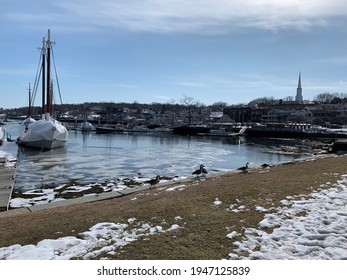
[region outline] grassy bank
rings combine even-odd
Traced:
[[[246,173],[232,173],[216,177],[211,177],[182,184],[173,191],[167,191],[171,186],[144,191],[120,198],[63,207],[10,217],[0,217],[0,248],[14,244],[35,244],[44,239],[76,235],[87,230],[92,226],[100,222],[121,222],[126,223],[128,219],[134,217],[139,221],[153,225],[160,225],[164,228],[176,223],[182,227],[178,230],[167,232],[140,239],[124,247],[114,255],[108,255],[107,258],[122,259],[218,259],[227,258],[233,249],[233,242],[243,236],[238,236],[233,239],[227,238],[227,234],[234,231],[242,234],[245,228],[256,227],[263,218],[265,213],[256,210],[257,206],[268,208],[281,206],[281,200],[289,196],[306,195],[317,189],[322,188],[322,184],[329,182],[333,184],[339,179],[341,175],[346,173],[347,157],[330,157],[323,158],[274,166],[269,169],[252,169]],[[217,199],[223,203],[218,205],[214,203]]]

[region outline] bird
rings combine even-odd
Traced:
[[[207,174],[208,173],[203,164],[200,164],[200,168],[196,170],[193,172],[192,171],[192,175],[197,175],[197,179],[199,175],[203,173]]]
[[[207,174],[208,174],[208,173],[205,167],[203,165],[202,172],[202,173]]]
[[[245,172],[247,171],[249,163],[247,161],[246,165],[239,168],[237,170]]]
[[[150,187],[148,188],[156,187],[154,186],[160,182],[160,177],[158,174],[155,179],[152,179],[148,181],[145,182],[150,184]]]
[[[266,163],[265,163],[260,166],[263,168],[270,168],[270,165]]]

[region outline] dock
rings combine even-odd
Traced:
[[[346,154],[347,152],[347,139],[337,139],[339,140],[335,140],[332,146],[332,152],[338,154]]]
[[[0,148],[0,212],[9,210],[9,204],[11,197],[14,185],[17,168],[17,163],[18,147],[15,142],[4,141]]]

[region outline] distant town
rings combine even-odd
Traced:
[[[223,102],[217,102],[208,106],[201,104],[196,100],[190,97],[184,96],[180,103],[168,103],[164,104],[158,103],[147,104],[133,103],[97,103],[69,104],[55,105],[56,116],[60,121],[77,122],[88,121],[92,123],[119,123],[123,125],[134,126],[142,125],[151,126],[175,126],[187,124],[235,123],[308,123],[312,125],[330,126],[343,126],[347,124],[347,94],[336,94],[324,93],[316,96],[313,101],[298,101],[288,98],[284,100],[264,97],[254,100],[247,104],[233,105],[229,105]],[[28,114],[28,107],[8,109],[0,108],[0,114],[9,118],[25,118]],[[39,118],[41,107],[32,107],[30,116]]]
[[[217,102],[211,105],[207,106],[188,96],[183,96],[180,102],[143,104],[137,102],[129,103],[115,103],[111,102],[55,105],[54,110],[56,118],[61,121],[78,123],[87,122],[99,124],[118,124],[122,126],[132,127],[136,126],[169,127],[183,125],[240,124],[254,123],[265,124],[274,123],[278,124],[297,123],[329,127],[341,127],[347,125],[347,93],[322,93],[317,95],[313,101],[304,101],[301,83],[301,74],[300,72],[295,97],[289,96],[284,99],[276,99],[272,97],[264,97],[253,100],[247,104],[231,105],[224,102]],[[3,122],[7,118],[23,119],[27,117],[40,118],[42,107],[24,107],[13,109],[6,109],[0,108],[1,117]]]

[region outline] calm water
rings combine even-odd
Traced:
[[[311,155],[311,148],[306,142],[291,140],[265,140],[236,137],[232,138],[218,137],[186,137],[169,134],[145,134],[141,133],[127,134],[102,134],[90,133],[84,134],[77,131],[70,131],[68,143],[66,147],[46,152],[42,152],[30,150],[21,150],[19,154],[19,163],[16,180],[16,191],[26,192],[31,190],[58,189],[64,184],[86,186],[97,183],[104,187],[111,184],[112,189],[120,186],[124,187],[124,180],[132,179],[136,182],[142,182],[158,175],[168,178],[193,178],[192,172],[199,167],[200,163],[204,164],[210,175],[233,170],[249,162],[251,167],[258,167],[264,163],[273,164],[287,161]],[[18,137],[18,123],[7,124],[7,131],[11,133],[13,138]]]

